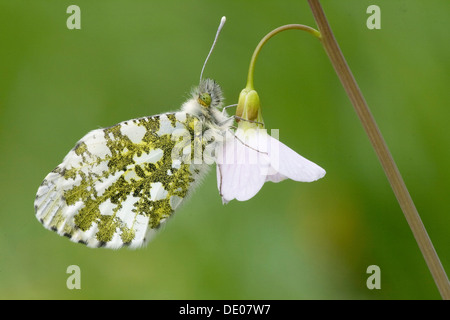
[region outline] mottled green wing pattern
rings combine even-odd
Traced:
[[[119,248],[126,245],[134,249],[146,243],[193,189],[195,183],[206,173],[208,165],[202,163],[196,164],[190,155],[186,156],[186,151],[194,150],[195,139],[194,128],[199,119],[185,112],[177,112],[136,119],[123,122],[111,127],[92,131],[82,138],[57,167],[47,175],[38,190],[35,202],[36,217],[45,227],[69,238],[73,241],[83,243],[91,247]],[[188,133],[183,135],[175,135],[176,132]],[[201,141],[203,150],[206,142]]]

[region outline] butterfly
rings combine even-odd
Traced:
[[[110,127],[91,131],[82,138],[55,169],[47,175],[38,189],[34,204],[37,219],[47,228],[67,237],[72,241],[82,243],[90,247],[120,248],[124,246],[136,248],[146,244],[189,195],[208,170],[210,164],[214,163],[216,148],[233,123],[233,118],[227,116],[225,108],[221,111],[223,100],[221,87],[212,79],[202,79],[203,71],[226,19],[222,17],[212,46],[202,68],[199,85],[191,93],[191,97],[182,106],[180,111],[139,118],[122,122]]]
[[[229,129],[234,120],[221,110],[223,99],[222,90],[214,80],[204,79],[192,92],[191,98],[182,105],[181,111],[162,114],[125,121],[110,127],[94,130],[85,135],[66,156],[61,164],[48,174],[38,189],[34,205],[37,219],[47,228],[75,242],[79,242],[91,247],[119,248],[125,246],[136,248],[146,244],[189,195],[208,170],[210,164],[214,162],[214,151],[221,135]]]

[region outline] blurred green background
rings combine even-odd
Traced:
[[[228,104],[236,103],[240,90],[244,87],[251,54],[261,38],[272,29],[289,22],[316,26],[306,1],[61,1],[0,1],[0,299],[439,299],[440,295],[360,123],[319,41],[304,32],[288,31],[276,36],[263,49],[256,64],[255,85],[260,95],[264,119],[269,129],[280,129],[280,140],[327,170],[326,178],[310,184],[285,181],[278,184],[268,183],[252,200],[222,205],[216,186],[215,168],[159,235],[144,249],[111,251],[104,249],[90,249],[45,230],[34,217],[33,203],[36,191],[46,174],[54,168],[81,137],[89,131],[133,118],[177,110],[195,84],[221,18],[225,14],[227,22],[204,74],[221,83]],[[450,169],[450,90],[449,1],[391,0],[365,1],[321,1],[342,50],[364,94],[402,174],[443,265],[450,273],[450,210],[449,193]],[[71,3],[81,7],[81,31],[66,28],[67,8]],[[381,30],[368,30],[366,7],[375,3],[381,7]],[[67,266],[76,264],[81,268],[81,290],[67,290]],[[368,290],[366,268],[377,264],[381,270],[381,290]]]

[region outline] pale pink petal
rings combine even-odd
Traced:
[[[267,153],[260,152],[256,149],[258,141],[256,135],[244,135],[238,130],[234,139],[228,140],[225,144],[223,149],[218,158],[217,171],[217,178],[218,188],[224,202],[225,203],[234,199],[241,201],[248,200],[257,194],[266,180],[265,172],[269,169],[269,159]]]
[[[271,140],[269,153],[272,171],[276,173],[267,177],[269,181],[278,182],[287,178],[297,181],[306,182],[311,182],[322,178],[326,173],[324,169],[300,155],[279,141],[269,136]]]
[[[288,178],[296,181],[309,182],[322,178],[325,174],[325,170],[301,156],[291,149],[276,139],[268,135],[266,129],[251,129],[243,130],[237,129],[233,137],[227,140],[217,158],[217,179],[218,187],[224,203],[236,199],[240,201],[244,201],[248,200],[257,194],[266,181],[279,182]]]
[[[269,181],[277,183],[284,180],[288,179],[287,177],[279,173],[274,173],[276,174],[270,174],[266,176],[266,181]]]

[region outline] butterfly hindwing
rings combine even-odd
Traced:
[[[194,188],[195,183],[206,173],[208,165],[194,162],[192,154],[198,139],[193,127],[202,122],[198,118],[185,112],[176,112],[141,118],[123,122],[111,127],[92,131],[82,138],[63,160],[44,180],[38,190],[35,202],[36,215],[45,227],[67,237],[76,242],[80,242],[92,247],[104,246],[110,248],[119,248],[123,246],[138,247],[146,243],[160,226],[172,215],[175,210]],[[201,140],[201,147],[205,148],[205,141]]]

